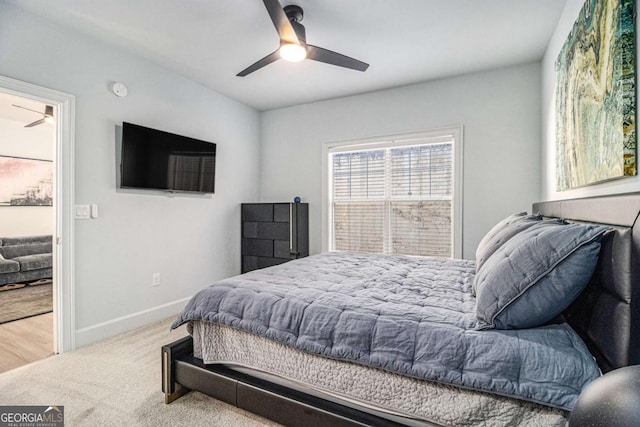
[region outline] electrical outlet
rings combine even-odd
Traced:
[[[158,286],[160,285],[161,277],[160,278],[160,273],[155,273],[153,274],[152,275],[152,285],[153,287]]]

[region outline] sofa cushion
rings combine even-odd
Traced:
[[[14,245],[8,246],[4,246],[0,247],[0,252],[4,257],[6,259],[12,259],[18,257],[29,255],[38,254],[52,254],[52,247],[51,243],[33,243],[35,244]]]
[[[20,265],[17,261],[11,260],[1,259],[3,257],[0,257],[0,275],[1,274],[11,273],[16,272],[20,270]]]
[[[11,246],[27,244],[42,243],[52,243],[52,235],[37,235],[35,236],[8,237],[1,237],[0,240],[2,242],[2,246]]]
[[[29,255],[13,258],[13,261],[17,261],[20,266],[20,271],[27,271],[40,269],[52,267],[52,254],[35,254],[33,255]]]
[[[22,283],[45,278],[51,278],[53,273],[51,268],[40,269],[27,271],[21,271],[10,273],[0,274],[0,285],[16,283]]]

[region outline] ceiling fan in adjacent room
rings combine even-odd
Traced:
[[[39,125],[43,123],[54,123],[53,110],[53,106],[47,105],[45,107],[45,111],[43,112],[24,107],[12,103],[12,106],[37,113],[43,116],[42,118],[27,124],[24,126],[25,128],[32,127]]]
[[[281,58],[293,62],[297,62],[308,59],[359,71],[364,71],[368,68],[369,64],[327,49],[307,44],[305,27],[300,22],[303,18],[303,11],[301,7],[294,5],[289,5],[283,8],[278,0],[263,0],[268,12],[280,38],[280,48],[238,73],[237,76],[243,77]]]

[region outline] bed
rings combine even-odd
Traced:
[[[601,374],[617,368],[640,363],[640,311],[638,307],[639,230],[634,226],[640,210],[640,193],[539,203],[535,203],[531,215],[513,215],[494,227],[480,244],[475,261],[351,254],[322,254],[221,281],[195,295],[173,326],[187,323],[191,336],[162,347],[162,386],[167,404],[192,389],[286,425],[564,425],[583,388]],[[517,266],[528,263],[525,275]]]

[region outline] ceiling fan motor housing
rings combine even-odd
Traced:
[[[303,10],[300,6],[294,5],[288,5],[283,8],[286,15],[289,19],[291,21],[298,22],[302,21],[304,15]]]
[[[283,8],[294,30],[299,41],[303,46],[306,45],[306,29],[300,22],[303,18],[303,9],[296,5],[290,5]]]

